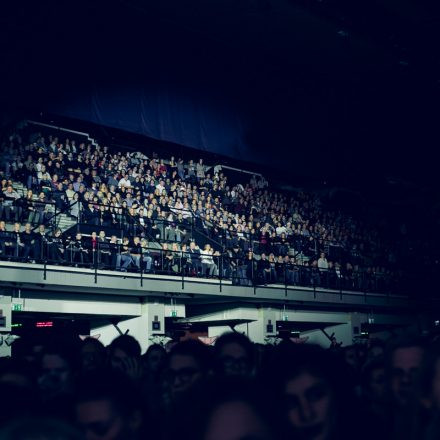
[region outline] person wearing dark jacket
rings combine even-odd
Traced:
[[[4,258],[6,255],[6,249],[7,247],[11,241],[11,237],[9,231],[6,230],[5,222],[4,221],[0,221],[0,257]]]
[[[12,232],[11,230],[11,244],[12,256],[17,259],[21,256],[21,254],[23,246],[20,239],[21,235],[21,230],[20,232],[21,225],[17,221],[14,225],[14,228]]]
[[[247,254],[245,261],[244,259],[245,266],[246,280],[245,280],[247,285],[252,285],[254,284],[257,271],[256,266],[256,262],[253,253],[250,249]]]
[[[53,235],[48,238],[48,253],[50,261],[54,263],[63,263],[65,260],[65,247],[63,237],[60,229],[56,229]]]
[[[129,267],[133,260],[130,254],[130,248],[131,250],[130,243],[128,237],[124,237],[122,243],[122,244],[117,255],[116,266],[116,270],[119,270],[123,272],[127,272],[128,267]]]
[[[55,190],[52,191],[52,196],[55,204],[55,208],[59,211],[61,211],[66,207],[68,203],[67,196],[64,190],[63,185],[62,183],[58,183]]]
[[[270,280],[271,276],[271,269],[270,264],[267,258],[265,253],[262,253],[257,265],[258,273],[259,278],[262,280],[265,285],[266,285],[268,280]]]
[[[71,240],[69,244],[70,258],[70,262],[74,264],[79,264],[77,263],[86,264],[89,260],[87,247],[84,239],[83,238],[81,233],[76,233],[75,239]]]
[[[44,225],[40,225],[38,230],[36,234],[35,233],[33,249],[34,259],[37,261],[42,261],[45,257],[47,254],[47,234]]]
[[[84,212],[84,222],[91,225],[99,225],[99,218],[100,220],[99,212],[95,209],[91,203],[89,203],[85,209]]]
[[[108,269],[111,265],[111,255],[110,244],[105,236],[105,232],[101,230],[97,239],[98,253],[98,264]]]
[[[19,203],[20,195],[13,189],[12,185],[8,185],[6,189],[3,192],[2,198],[3,200],[2,205],[6,221],[11,221],[11,215],[13,215],[15,221],[18,221],[21,216],[22,209]]]
[[[112,235],[109,242],[108,243],[110,254],[110,269],[115,270],[117,262],[117,258],[119,253],[119,246],[116,235]]]
[[[232,272],[232,280],[233,284],[245,284],[246,272],[243,252],[237,244],[235,244],[229,254],[230,260],[229,258],[230,265]]]
[[[188,254],[190,255],[190,258],[193,274],[197,276],[202,269],[200,249],[196,246],[196,243],[192,241],[188,250]]]
[[[24,261],[28,260],[32,250],[34,242],[35,236],[34,232],[32,230],[31,225],[30,223],[26,223],[25,228],[25,230],[21,233],[20,240],[23,245],[22,257]]]

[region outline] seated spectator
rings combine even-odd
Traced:
[[[320,270],[321,271],[326,271],[328,268],[328,262],[326,256],[324,252],[321,252],[320,257],[317,262],[318,267]]]
[[[313,287],[317,287],[321,286],[321,274],[319,269],[318,266],[317,260],[313,260],[311,265],[310,268],[310,272],[311,282]]]
[[[69,183],[66,190],[65,191],[67,199],[67,201],[69,204],[69,206],[72,202],[76,193],[73,188],[73,183]]]
[[[34,197],[33,192],[32,190],[28,190],[22,204],[25,217],[25,219],[27,214],[27,221],[32,224],[39,224],[39,216],[34,206]]]
[[[181,252],[177,243],[172,243],[171,247],[171,251],[173,255],[173,264],[171,268],[174,273],[180,273],[181,271],[182,263]]]
[[[88,203],[83,212],[83,222],[92,225],[98,226],[99,224],[99,211],[96,209],[92,203]]]
[[[122,244],[117,255],[116,264],[116,270],[123,271],[121,272],[126,272],[133,260],[130,254],[130,246],[129,239],[128,237],[124,237],[122,241]]]
[[[167,243],[163,243],[162,248],[162,258],[163,270],[168,273],[172,272],[172,267],[174,263],[174,253],[169,248]]]
[[[37,262],[42,262],[47,256],[48,248],[47,250],[48,236],[45,226],[41,223],[34,236],[33,252],[34,258]]]
[[[141,241],[141,252],[142,258],[143,270],[148,273],[152,271],[153,258],[150,250],[148,241],[144,238]]]
[[[136,266],[137,270],[140,270],[141,260],[142,251],[140,238],[137,236],[133,238],[133,242],[130,249],[130,255],[135,266]]]
[[[18,221],[21,217],[22,209],[18,202],[20,198],[18,192],[13,189],[12,185],[8,185],[3,192],[0,208],[0,218],[4,219],[8,222],[12,220]]]
[[[76,191],[71,202],[69,211],[70,215],[71,216],[76,219],[79,219],[80,213],[80,206],[79,193],[77,192]]]
[[[69,241],[68,246],[69,260],[71,264],[77,265],[79,264],[83,265],[88,263],[90,260],[89,250],[85,239],[81,233],[77,233],[74,239]]]
[[[191,266],[192,272],[191,270],[192,275],[196,275],[202,272],[201,256],[201,252],[199,248],[194,241],[192,241],[188,250],[189,255],[190,255]]]
[[[26,223],[24,231],[21,233],[20,240],[23,246],[22,253],[22,258],[24,261],[28,261],[32,252],[33,248],[35,235],[33,231],[30,223]],[[34,254],[32,256],[35,258]]]
[[[213,258],[214,255],[218,256],[218,253],[215,253],[209,244],[206,244],[204,248],[200,253],[201,256],[202,274],[209,277],[218,276],[218,267]]]
[[[111,264],[111,254],[110,245],[105,235],[105,231],[101,230],[97,239],[98,264],[102,267],[106,268],[110,268]]]
[[[287,268],[285,262],[285,261],[281,255],[279,255],[276,259],[275,266],[275,270],[276,278],[277,282],[284,284],[287,284]]]
[[[109,242],[110,258],[111,263],[110,264],[110,269],[115,270],[117,266],[117,259],[120,252],[120,246],[117,239],[116,235],[112,235]]]
[[[66,258],[65,257],[65,245],[61,230],[57,228],[54,233],[51,237],[48,237],[48,254],[49,260],[53,263],[64,263]]]
[[[44,192],[40,192],[38,198],[34,203],[34,207],[35,213],[33,219],[34,223],[37,224],[44,224],[47,219],[47,214],[49,210],[49,201]]]
[[[271,278],[271,271],[270,264],[267,258],[265,253],[262,253],[260,259],[257,263],[258,276],[264,284],[265,285],[267,285]]]
[[[19,259],[22,255],[22,250],[23,252],[24,245],[21,241],[21,224],[17,222],[15,223],[14,224],[14,229],[10,232],[11,241],[9,242],[9,246],[6,247],[10,249],[10,255],[16,259]]]
[[[55,189],[53,189],[52,193],[52,197],[55,204],[55,208],[59,211],[63,211],[67,206],[68,202],[66,194],[64,190],[63,185],[62,183],[58,183]]]
[[[249,286],[254,284],[256,279],[257,271],[257,264],[255,260],[253,252],[250,249],[247,254],[246,258],[244,261],[244,266],[240,267],[244,267],[245,273],[245,285]]]
[[[3,259],[6,255],[6,247],[10,245],[9,244],[11,241],[10,233],[7,231],[5,222],[4,221],[0,221],[0,255]]]

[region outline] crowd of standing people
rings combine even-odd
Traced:
[[[311,344],[299,344],[286,338],[278,345],[253,344],[244,334],[234,332],[221,335],[211,347],[193,338],[168,343],[165,347],[153,343],[144,354],[137,340],[128,334],[119,336],[106,347],[96,338],[53,337],[24,336],[12,344],[12,358],[0,358],[0,390],[4,398],[0,404],[0,439],[19,440],[34,438],[52,439],[123,440],[156,438],[162,440],[181,439],[219,440],[258,439],[340,440],[356,438],[411,439],[435,440],[440,436],[440,395],[439,391],[440,357],[438,341],[415,337],[395,338],[385,343],[378,339],[344,348],[334,343],[328,350]]]

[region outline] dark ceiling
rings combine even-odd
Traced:
[[[316,173],[347,173],[356,178],[376,173],[395,175],[411,180],[426,179],[437,171],[434,160],[438,138],[438,98],[440,93],[439,2],[428,0],[167,0],[76,1],[44,0],[39,2],[15,1],[0,5],[1,97],[7,107],[43,108],[46,102],[95,83],[120,84],[124,82],[158,81],[162,84],[177,83],[183,88],[195,88],[208,96],[227,96],[252,122],[246,141],[256,151],[265,151],[268,146],[292,159],[286,149],[294,128],[295,143],[305,150],[304,159],[315,162]]]

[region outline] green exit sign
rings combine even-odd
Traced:
[[[14,311],[18,312],[22,311],[22,304],[18,303],[13,303],[12,306],[12,311]]]
[[[172,310],[171,313],[171,317],[177,317],[177,311],[176,310]]]

